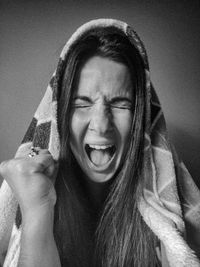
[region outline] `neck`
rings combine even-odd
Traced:
[[[78,182],[82,184],[82,188],[84,188],[85,193],[89,201],[91,208],[97,216],[102,209],[105,201],[108,195],[110,189],[111,181],[106,182],[102,183],[98,183],[93,181],[84,174],[80,167],[77,163],[75,159],[74,162],[74,167],[77,177],[81,178]]]
[[[110,187],[110,182],[101,183],[97,183],[92,181],[87,178],[85,178],[86,185],[86,189],[89,195],[89,199],[93,207],[95,212],[100,212],[103,207],[105,201],[108,195]]]

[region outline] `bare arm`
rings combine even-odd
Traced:
[[[44,150],[40,149],[39,154],[31,158],[27,155],[31,150],[27,147],[27,151],[23,151],[17,158],[2,162],[0,165],[0,173],[9,184],[20,206],[22,214],[22,227],[21,246],[19,258],[18,267],[61,267],[58,251],[55,242],[53,233],[54,213],[54,206],[56,202],[56,194],[54,186],[54,182],[56,175],[56,164],[48,150]]]
[[[53,234],[53,216],[54,212],[53,207],[46,207],[46,206],[36,211],[32,211],[24,216],[23,220],[22,229],[21,248],[19,260],[18,267],[59,267],[61,266],[59,257],[58,253]]]

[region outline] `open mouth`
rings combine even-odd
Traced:
[[[116,149],[115,145],[112,144],[108,145],[92,145],[86,144],[85,146],[85,150],[87,154],[89,159],[94,165],[98,166],[102,166],[110,162],[114,155],[116,151]]]

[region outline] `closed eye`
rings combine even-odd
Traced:
[[[115,97],[117,98],[113,98],[109,103],[112,108],[123,109],[127,109],[131,110],[132,108],[132,102],[129,98],[119,97]]]
[[[125,109],[131,109],[131,105],[126,103],[118,103],[110,105],[112,108]]]
[[[78,96],[79,97],[75,97],[73,100],[73,107],[78,108],[86,108],[91,106],[92,104],[92,103],[91,99],[85,96]]]
[[[73,107],[76,108],[86,108],[92,106],[88,104],[74,104]]]

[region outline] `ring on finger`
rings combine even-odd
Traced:
[[[33,147],[31,147],[31,150],[29,154],[27,155],[32,158],[33,157],[39,154],[39,150],[37,148]]]

